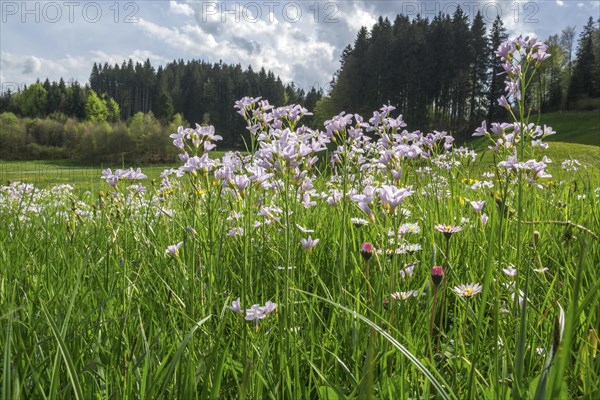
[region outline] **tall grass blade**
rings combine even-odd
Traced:
[[[555,321],[553,340],[551,348],[548,354],[547,359],[536,389],[534,400],[542,400],[546,399],[546,390],[547,378],[553,364],[552,363],[559,346],[561,344],[564,332],[565,322],[565,315],[562,307],[559,303],[559,314]]]
[[[564,382],[564,373],[570,360],[572,351],[572,346],[579,319],[578,307],[579,291],[582,279],[584,259],[587,247],[587,240],[582,237],[581,247],[572,293],[566,317],[565,328],[563,336],[563,344],[561,347],[561,352],[557,366],[553,370],[553,374],[552,387],[550,395],[551,398],[558,398],[564,394],[563,390]]]
[[[210,315],[197,322],[186,336],[179,347],[174,357],[170,362],[168,371],[165,377],[164,377],[162,385],[156,398],[162,398],[164,395],[169,383],[170,379],[174,372],[189,341],[192,337],[197,329],[212,317]]]
[[[410,361],[431,383],[436,390],[438,395],[445,400],[458,398],[452,393],[448,393],[445,389],[443,384],[409,351],[385,330],[365,316],[358,313],[332,301],[314,294],[302,290],[294,289],[299,292],[327,303],[361,320],[371,327],[375,331],[381,335],[388,341]]]
[[[4,350],[3,365],[3,372],[2,399],[8,399],[12,397],[12,390],[11,386],[12,380],[11,374],[12,370],[11,351],[12,327],[12,321],[10,320],[6,324],[5,346]]]
[[[70,383],[73,389],[74,393],[76,399],[81,400],[85,399],[72,358],[68,349],[64,342],[62,337],[55,324],[51,319],[44,305],[42,303],[41,307],[45,317],[52,331],[52,333],[57,344],[61,355],[65,364]]]

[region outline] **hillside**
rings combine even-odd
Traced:
[[[561,142],[600,146],[600,111],[588,111],[586,112],[575,111],[571,112],[559,112],[542,114],[539,122],[553,127],[557,134],[548,138],[548,142]]]
[[[584,164],[592,166],[600,170],[600,112],[561,112],[544,114],[540,116],[538,124],[551,126],[558,134],[550,136],[545,140],[550,145],[544,154],[558,164],[567,159],[576,159]],[[464,144],[473,148],[479,155],[478,160],[485,165],[494,163],[493,155],[490,151],[486,151],[489,144],[485,138],[476,138]],[[530,119],[535,122],[534,118]]]

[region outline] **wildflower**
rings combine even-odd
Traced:
[[[483,225],[486,225],[488,221],[488,217],[487,214],[483,213],[481,216],[481,221]]]
[[[226,236],[234,237],[235,236],[243,236],[245,232],[244,230],[245,229],[240,227],[238,228],[234,228],[230,229]]]
[[[478,283],[473,283],[465,285],[460,285],[451,289],[458,295],[462,297],[470,297],[481,292],[482,290],[482,286]]]
[[[471,201],[470,203],[476,213],[481,213],[482,210],[486,203],[485,201]]]
[[[434,229],[438,231],[443,233],[446,238],[446,239],[450,239],[451,235],[455,233],[462,231],[462,228],[459,226],[443,225],[439,224],[434,226]]]
[[[370,259],[375,251],[374,247],[371,243],[367,242],[363,242],[361,246],[360,253],[364,260],[367,261]]]
[[[131,185],[127,188],[135,195],[136,194],[142,194],[146,192],[146,188],[142,185],[140,184],[136,184],[138,185]]]
[[[383,304],[384,308],[387,308],[385,309],[389,308],[389,300],[388,298],[384,298],[383,300]]]
[[[482,124],[481,127],[476,129],[475,131],[476,132],[471,135],[474,137],[483,136],[487,134],[487,124],[485,120],[481,122],[483,123]]]
[[[283,266],[277,266],[276,269],[279,270],[291,270],[297,268],[294,266],[285,267]]]
[[[412,254],[414,253],[422,250],[422,246],[420,244],[416,243],[402,243],[402,245],[393,252],[396,254]]]
[[[112,173],[112,170],[109,168],[105,170],[102,170],[102,175],[104,175],[100,178],[104,180],[114,188],[117,184],[118,180],[118,176],[117,175]]]
[[[392,185],[382,185],[378,192],[383,207],[389,209],[393,211],[398,205],[402,203],[405,198],[413,194],[414,192],[411,187],[405,188],[398,188]]]
[[[178,132],[170,135],[168,136],[173,139],[173,145],[179,149],[184,151],[184,144],[183,140],[186,136],[186,131],[181,125],[178,129]]]
[[[536,348],[536,351],[537,355],[542,355],[545,351],[545,349],[543,348],[538,348],[540,347]]]
[[[443,279],[444,275],[443,268],[440,266],[434,266],[433,265],[431,274],[433,283],[437,288]]]
[[[240,298],[238,297],[237,299],[233,301],[231,306],[228,307],[231,311],[235,312],[242,313],[242,312],[240,304]]]
[[[126,171],[122,171],[123,177],[128,179],[131,180],[137,180],[146,179],[147,177],[146,175],[142,173],[140,168],[138,168],[134,172],[133,168],[130,168],[130,169]]]
[[[320,240],[321,239],[314,239],[314,241],[310,235],[308,238],[309,239],[301,239],[301,244],[304,248],[306,251],[310,251],[317,245]]]
[[[524,304],[524,292],[521,290],[519,290],[518,292],[518,296],[517,300],[520,308],[521,307],[522,308]],[[514,303],[516,293],[514,290],[514,286],[512,289],[511,298]]]
[[[265,314],[269,314],[277,309],[277,304],[270,301],[265,302],[264,311]]]
[[[259,306],[259,304],[254,304],[250,309],[246,309],[246,313],[245,320],[250,321],[254,321],[257,325],[259,320],[263,319],[269,314],[276,310],[277,304],[267,300],[264,307]]]
[[[578,160],[574,159],[569,159],[571,160],[566,160],[561,164],[561,168],[564,170],[568,172],[572,172],[577,171],[580,166],[581,168],[581,164]]]
[[[503,107],[508,110],[510,109],[510,105],[508,101],[507,100],[503,94],[498,100],[498,106],[499,104],[502,108]]]
[[[399,272],[401,278],[409,277],[409,278],[413,276],[415,265],[416,267],[417,263],[413,263],[405,265],[404,269]]]
[[[399,227],[399,232],[398,230],[399,235],[404,235],[410,233],[415,234],[420,233],[421,230],[419,225],[415,223],[405,223]]]
[[[366,225],[370,222],[369,221],[365,219],[361,218],[351,218],[351,221],[354,226],[358,227]]]
[[[534,272],[542,274],[549,270],[549,268],[545,267],[538,269],[533,269]]]
[[[390,297],[395,300],[401,300],[405,301],[411,297],[417,297],[419,293],[418,291],[414,290],[408,290],[410,291],[400,292],[396,292],[391,294]]]
[[[371,186],[367,186],[363,189],[363,193],[358,195],[353,195],[351,198],[352,201],[356,202],[358,206],[367,216],[372,217],[373,213],[369,205],[374,198],[377,189]],[[341,198],[341,193],[340,196]]]
[[[168,255],[177,256],[179,250],[183,244],[183,242],[180,242],[175,245],[169,245],[165,251],[165,254]]]
[[[257,324],[260,319],[264,319],[266,316],[264,312],[264,308],[259,306],[259,304],[254,304],[250,309],[246,309],[246,313],[245,320],[249,321],[253,321]]]
[[[512,278],[516,277],[517,271],[512,265],[510,265],[506,268],[502,269],[503,272],[508,276]]]

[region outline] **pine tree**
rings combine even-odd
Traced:
[[[493,23],[491,32],[489,38],[489,56],[490,84],[488,94],[488,121],[494,121],[498,119],[502,119],[505,116],[506,112],[502,107],[498,106],[497,100],[504,92],[504,84],[503,69],[501,65],[500,58],[495,55],[495,52],[502,43],[508,39],[508,35],[501,19],[498,15]]]
[[[174,110],[173,101],[170,95],[164,90],[160,93],[154,115],[160,120],[164,122],[169,122],[174,114]]]
[[[580,35],[578,43],[577,55],[567,95],[567,99],[569,107],[574,107],[577,100],[588,97],[594,97],[595,93],[593,71],[595,59],[593,43],[594,21],[591,16]]]
[[[482,15],[478,12],[473,21],[471,28],[470,51],[471,89],[469,105],[469,118],[472,125],[479,123],[484,116],[481,111],[486,110],[487,100],[484,96],[488,78],[487,72],[488,66],[487,60],[488,52],[485,22]]]
[[[68,98],[68,114],[76,118],[81,120],[85,119],[86,115],[85,109],[86,101],[86,94],[84,90],[76,80],[67,88]]]

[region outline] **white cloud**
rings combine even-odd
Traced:
[[[40,72],[42,65],[42,61],[38,58],[34,56],[30,56],[25,59],[22,64],[23,65],[22,72],[23,74],[30,75],[36,75]]]
[[[229,64],[239,63],[244,67],[251,65],[255,71],[263,67],[279,75],[284,82],[294,81],[307,87],[319,81],[323,86],[329,81],[336,64],[335,46],[318,38],[315,30],[305,30],[306,25],[312,22],[286,23],[274,18],[271,22],[266,14],[263,19],[251,18],[247,19],[241,18],[237,21],[232,14],[229,22],[223,23],[219,20],[207,21],[202,24],[189,24],[178,27],[163,26],[141,18],[139,25],[143,32],[159,42],[186,53],[184,58],[202,58],[210,62],[222,61]],[[310,65],[311,69],[307,71],[306,65]]]
[[[6,52],[0,53],[0,69],[3,73],[0,79],[2,86],[1,91],[6,86],[16,86],[21,87],[25,84],[30,84],[38,80],[43,81],[47,78],[51,81],[59,81],[62,77],[65,81],[76,80],[83,85],[87,83],[94,62],[102,64],[106,62],[112,65],[116,63],[120,65],[125,60],[132,59],[134,63],[139,62],[143,63],[146,59],[150,59],[152,65],[165,64],[168,60],[147,50],[137,50],[130,53],[108,53],[101,50],[88,51],[88,56],[77,56],[67,55],[61,58],[54,59],[29,55],[23,55]],[[5,75],[3,71],[10,71],[10,75]]]
[[[564,1],[560,0],[556,0],[556,4],[561,7],[564,6],[565,2],[564,4]]]
[[[354,3],[352,9],[353,7],[353,12],[347,15],[345,19],[348,25],[355,34],[363,26],[364,26],[370,29],[377,21],[378,16],[371,12],[363,8],[363,5],[358,3]]]
[[[87,82],[91,68],[88,58],[81,56],[73,56],[69,55],[59,59],[52,59],[29,55],[23,55],[6,52],[0,53],[0,66],[3,71],[9,71],[9,75],[2,74],[0,81],[2,84],[2,90],[9,86],[13,91],[15,87],[20,89],[26,84],[30,84],[38,80],[43,81],[47,78],[51,81],[57,81],[62,78],[66,81],[74,79],[83,84]]]
[[[195,14],[194,10],[188,4],[184,3],[178,3],[177,1],[171,0],[169,3],[169,12],[173,14],[179,15],[192,16]]]

